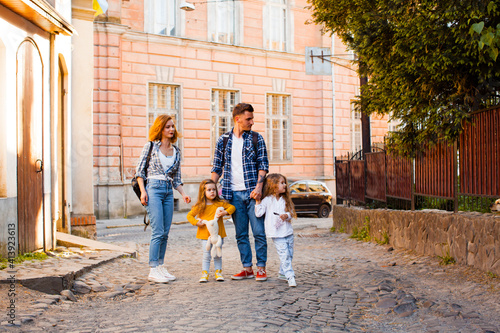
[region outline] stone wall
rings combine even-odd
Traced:
[[[458,263],[472,266],[486,272],[492,272],[500,276],[500,215],[462,212],[454,213],[434,210],[412,211],[400,211],[384,209],[378,209],[370,210],[362,208],[338,205],[333,207],[333,225],[337,231],[352,233],[353,227],[362,228],[365,222],[369,222],[371,238],[383,239],[383,233],[389,234],[389,244],[395,248],[400,248],[414,251],[419,254],[433,256],[445,256],[449,253]]]

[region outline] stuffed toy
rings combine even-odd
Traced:
[[[213,220],[206,220],[205,223],[210,235],[208,238],[206,250],[210,250],[210,246],[212,245],[211,253],[212,257],[222,257],[222,247],[221,249],[222,242],[222,238],[218,233],[219,231],[218,220],[222,215],[222,213],[225,209],[222,207],[218,207]]]

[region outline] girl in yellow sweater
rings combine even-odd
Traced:
[[[234,213],[236,207],[220,199],[217,190],[216,183],[210,179],[205,179],[200,185],[197,203],[192,207],[191,211],[187,214],[187,218],[190,223],[198,227],[197,233],[196,237],[202,240],[203,257],[202,264],[202,276],[199,281],[202,282],[208,282],[208,275],[211,259],[211,255],[210,251],[211,247],[207,251],[207,240],[210,235],[204,222],[218,218],[219,234],[223,240],[226,235],[222,217]],[[222,257],[214,257],[215,277],[216,281],[225,281],[221,274],[222,266]],[[219,216],[215,216],[218,207],[223,207],[224,211]]]

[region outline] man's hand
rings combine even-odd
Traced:
[[[256,201],[260,201],[262,196],[262,192],[261,187],[258,186],[251,192],[250,197],[250,198],[256,200]]]

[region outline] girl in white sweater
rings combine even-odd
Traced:
[[[272,239],[277,251],[280,261],[280,269],[278,278],[287,280],[290,287],[296,287],[295,274],[292,267],[293,251],[294,243],[293,230],[291,222],[292,217],[296,217],[294,206],[291,199],[288,184],[285,176],[275,173],[267,175],[264,187],[264,192],[262,201],[257,201],[255,208],[255,213],[258,218],[265,214],[265,228],[266,236]]]

